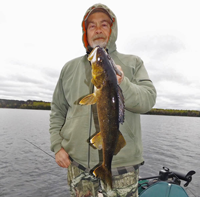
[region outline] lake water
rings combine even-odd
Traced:
[[[27,139],[54,157],[54,154],[50,151],[49,128],[49,115],[50,111],[34,110],[6,109],[0,109],[0,192],[0,196],[5,197],[60,197],[69,196],[69,189],[66,178],[67,174],[66,170],[59,167],[53,158],[49,156],[26,141]],[[190,197],[200,197],[200,137],[200,118],[188,117],[156,116],[157,115],[141,115],[143,135],[145,165],[140,168],[140,176],[152,176],[157,175],[164,165],[174,171],[179,171],[185,173],[191,170],[197,171],[192,181],[186,191]]]

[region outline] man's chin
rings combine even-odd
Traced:
[[[95,41],[97,42],[93,42],[91,47],[94,48],[97,46],[99,46],[103,48],[105,48],[107,44],[107,42],[101,42]]]

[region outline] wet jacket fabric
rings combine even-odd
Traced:
[[[51,105],[50,124],[50,128],[51,150],[55,152],[55,154],[63,147],[73,160],[87,168],[92,168],[97,165],[100,161],[99,151],[92,148],[87,141],[99,130],[98,124],[95,117],[94,106],[83,106],[79,105],[79,101],[85,96],[93,92],[93,85],[91,82],[92,77],[91,72],[91,67],[86,54],[66,63],[62,70],[54,92]],[[96,7],[102,7],[108,11],[113,19],[112,29],[107,48],[110,55],[112,57],[116,64],[121,66],[124,73],[124,79],[120,85],[125,99],[125,122],[120,126],[120,130],[126,141],[126,145],[117,155],[113,157],[112,168],[135,165],[139,164],[143,161],[142,152],[143,152],[141,135],[140,114],[147,112],[154,106],[156,99],[156,91],[154,86],[150,79],[141,59],[134,55],[127,55],[120,53],[116,50],[117,28],[117,21],[116,17],[110,9],[105,6],[100,4],[97,4],[88,9],[83,19],[82,25],[83,29],[83,44],[87,51],[89,47],[86,38],[85,22],[84,20],[90,10]]]

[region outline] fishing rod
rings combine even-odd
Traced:
[[[69,158],[71,162],[72,163],[76,166],[80,166],[78,167],[84,171],[88,171],[87,172],[91,170],[89,170],[80,164],[79,164],[75,161],[69,156]],[[46,154],[51,157],[55,160],[55,157],[54,157],[39,147],[37,146],[33,143],[26,139],[23,140],[25,140],[37,148],[42,151]]]
[[[55,158],[51,155],[45,151],[43,150],[39,147],[34,144],[28,140],[27,139],[23,139],[28,142],[37,148],[42,151],[46,154],[51,157],[55,160]]]

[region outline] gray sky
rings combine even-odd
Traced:
[[[74,1],[62,0],[0,0],[0,98],[4,99],[35,100],[51,101],[52,95],[61,70],[64,64],[68,61],[74,58],[85,54],[85,50],[82,43],[82,35],[81,22],[86,10],[92,5],[100,1],[89,0],[85,1],[79,0]],[[119,34],[118,32],[117,48],[119,52],[137,55],[141,57],[152,80],[157,90],[158,95],[157,99],[156,108],[172,109],[193,109],[200,110],[200,87],[199,72],[200,36],[199,20],[200,16],[198,0],[139,0],[121,1],[121,3],[116,3],[116,1],[102,0],[101,3],[106,4],[117,15]]]

